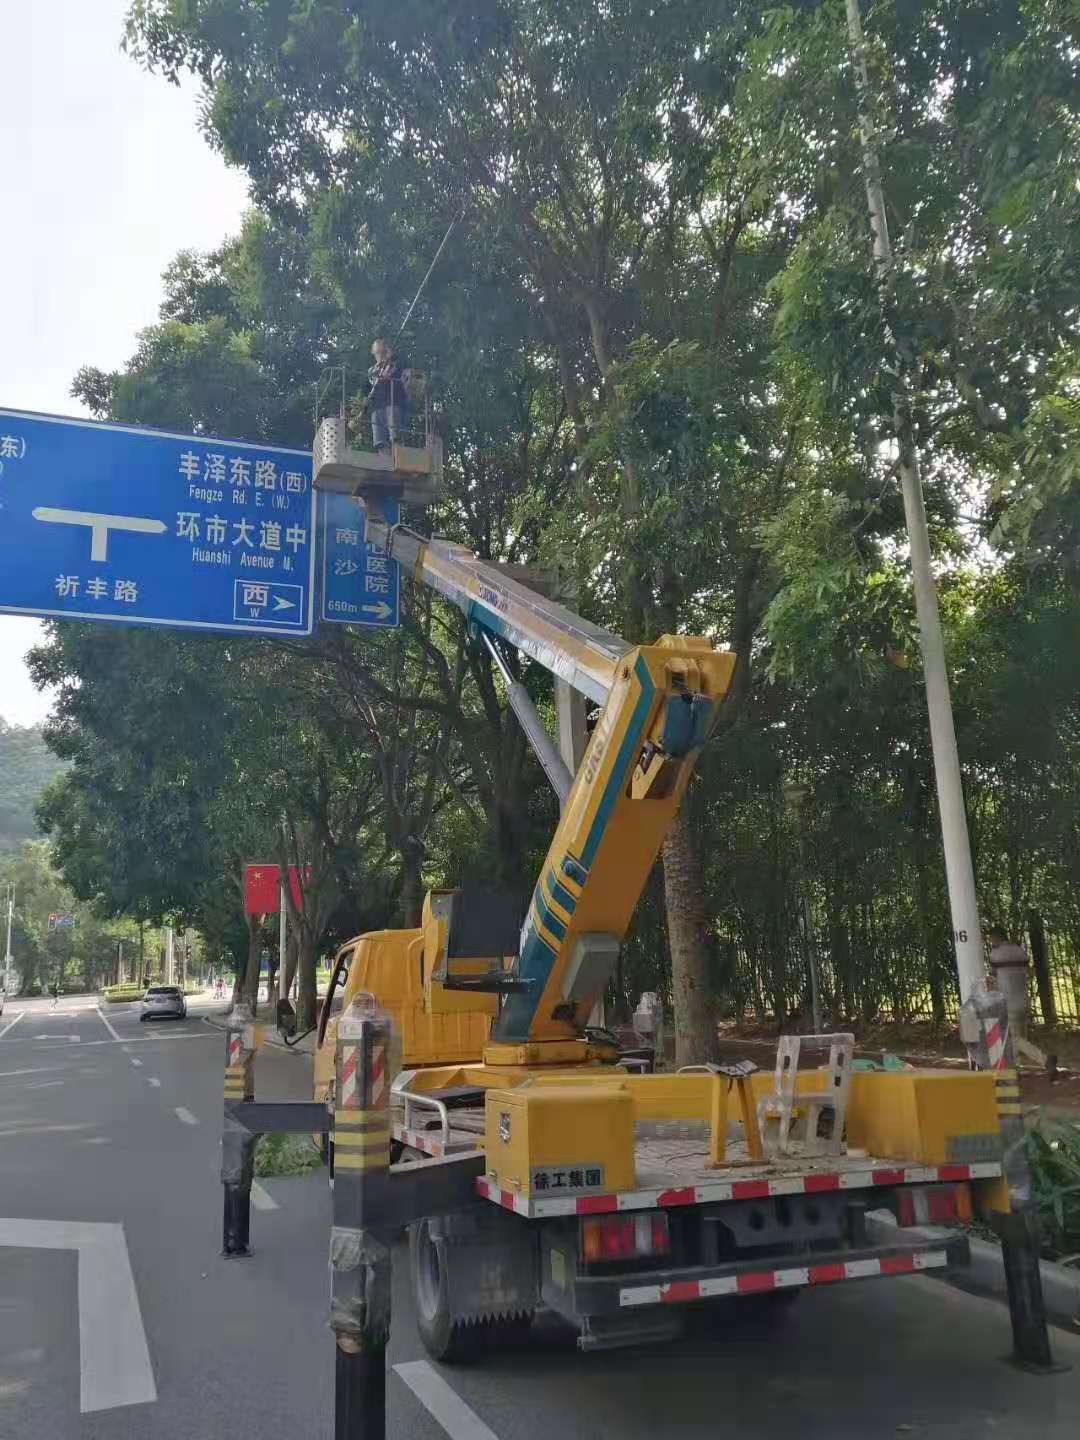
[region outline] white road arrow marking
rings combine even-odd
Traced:
[[[21,1219],[0,1219],[0,1246],[70,1250],[78,1253],[78,1302],[80,1345],[80,1409],[85,1413],[158,1400],[139,1303],[122,1225]]]
[[[111,515],[54,507],[35,507],[31,512],[35,519],[48,523],[82,525],[91,528],[91,561],[102,562],[107,561],[108,533],[110,529],[147,534],[163,534],[166,529],[165,523],[159,520],[140,517]]]
[[[392,607],[385,602],[381,601],[374,605],[366,604],[361,607],[363,611],[373,613],[381,620],[387,619],[392,613]]]

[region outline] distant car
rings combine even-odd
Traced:
[[[142,1001],[142,1011],[140,1021],[159,1018],[171,1018],[186,1019],[186,1003],[182,990],[175,986],[151,986],[146,991]]]

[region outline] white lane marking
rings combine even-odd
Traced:
[[[148,1077],[148,1084],[153,1087],[160,1088],[161,1084],[161,1080],[156,1077]]]
[[[28,1012],[24,1011],[19,1011],[15,1016],[0,1032],[0,1039],[2,1039],[11,1031]]]
[[[98,1015],[111,1037],[118,1042],[121,1038],[109,1020],[105,1017],[104,1013],[101,1009],[100,1004],[96,1007]]]
[[[251,1200],[257,1209],[267,1211],[279,1209],[278,1204],[259,1182],[253,1180],[251,1187]]]
[[[427,1361],[414,1361],[395,1365],[394,1370],[413,1392],[415,1396],[453,1440],[498,1440],[494,1433],[457,1394]]]
[[[123,1225],[0,1218],[0,1246],[76,1250],[78,1255],[78,1302],[80,1345],[80,1409],[85,1413],[158,1400]]]
[[[129,1060],[132,1065],[136,1067],[142,1067],[143,1061],[133,1056],[128,1056]]]
[[[66,1041],[70,1043],[81,1043],[80,1036],[71,1034],[63,1035],[46,1035],[42,1034],[30,1038],[33,1040],[42,1041]]]
[[[212,1032],[189,1032],[165,1037],[158,1035],[116,1041],[109,1039],[83,1042],[87,1047],[116,1044],[127,1045],[141,1043],[173,1043],[186,1040],[200,1040],[216,1038]],[[26,1037],[25,1041],[11,1040],[10,1044],[29,1043],[65,1037],[39,1035],[31,1037]],[[65,1038],[78,1040],[78,1036]],[[0,1032],[1,1039],[6,1032]]]
[[[53,1073],[55,1067],[51,1066],[20,1069],[7,1072],[0,1072],[0,1078],[7,1078],[26,1075],[49,1073]]]
[[[190,1125],[195,1125],[199,1124],[199,1120],[190,1110],[183,1106],[175,1107],[174,1112],[183,1123]]]
[[[58,1086],[63,1086],[64,1080],[54,1080],[56,1081],[37,1082],[33,1082],[23,1087],[29,1090],[38,1090],[42,1088],[54,1088]]]

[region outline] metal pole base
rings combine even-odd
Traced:
[[[1051,1353],[1039,1262],[1038,1244],[1027,1217],[1017,1215],[1002,1229],[1001,1240],[1013,1341],[1012,1362],[1028,1371],[1044,1374],[1058,1373],[1065,1367],[1055,1364]]]
[[[250,1188],[225,1182],[224,1187],[223,1242],[222,1254],[228,1258],[244,1258],[250,1255]]]
[[[352,1336],[342,1335],[337,1337],[335,1348],[335,1369],[334,1440],[385,1440],[386,1428],[386,1352],[384,1347],[362,1351]]]

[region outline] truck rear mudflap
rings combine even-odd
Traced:
[[[574,1279],[573,1308],[580,1317],[612,1315],[641,1307],[686,1304],[716,1299],[828,1285],[845,1281],[908,1275],[968,1264],[969,1256],[968,1238],[961,1234],[930,1240],[913,1232],[893,1229],[889,1244],[859,1249],[847,1249],[781,1258],[771,1263],[760,1258],[702,1267],[681,1267],[618,1275],[577,1275]]]

